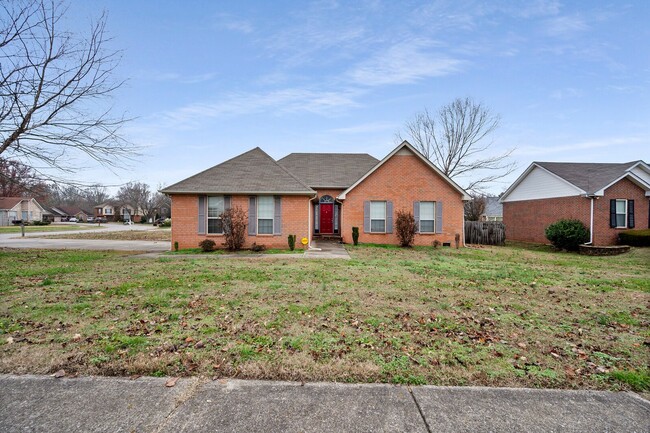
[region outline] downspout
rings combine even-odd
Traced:
[[[593,243],[594,220],[594,206],[595,196],[589,196],[590,200],[590,238],[589,242],[584,245],[592,245]]]

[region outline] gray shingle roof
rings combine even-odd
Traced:
[[[277,162],[309,186],[314,187],[348,188],[377,164],[380,161],[368,154],[340,153],[291,153]]]
[[[163,189],[162,193],[220,193],[245,194],[265,193],[306,194],[313,195],[315,192],[296,177],[281,166],[272,158],[258,147],[251,150]]]
[[[629,169],[640,161],[634,161],[625,163],[592,163],[534,162],[538,165],[560,177],[572,184],[583,190],[588,194],[592,194],[600,190],[618,178],[624,175]]]

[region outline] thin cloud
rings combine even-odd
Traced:
[[[383,131],[395,129],[399,124],[392,122],[372,122],[346,127],[332,129],[331,132],[345,134],[360,134]]]
[[[253,25],[250,21],[242,19],[237,18],[229,14],[222,13],[217,15],[216,20],[216,26],[220,28],[235,32],[244,34],[248,34],[253,33],[254,29]]]
[[[441,53],[431,51],[437,44],[428,40],[409,40],[391,46],[383,53],[359,65],[348,74],[351,80],[357,84],[368,86],[375,86],[395,84],[406,84],[415,82],[425,78],[448,75],[460,71],[466,62],[462,60],[453,58]]]
[[[589,29],[589,27],[584,19],[579,16],[558,16],[545,21],[544,26],[544,32],[548,35],[554,37],[568,38],[574,36],[578,33],[581,33]]]
[[[555,146],[525,146],[517,148],[513,154],[517,156],[528,156],[563,153],[575,151],[580,151],[619,146],[629,145],[647,142],[647,138],[632,136],[634,137],[614,137],[598,140],[593,140],[570,144],[566,144]]]
[[[220,118],[235,115],[241,115],[265,112],[280,114],[287,113],[307,112],[325,115],[334,115],[348,108],[358,106],[356,99],[358,92],[354,91],[321,91],[293,88],[263,93],[234,93],[217,102],[206,102],[190,104],[162,114],[163,123],[183,127],[194,127],[201,124],[206,118]]]

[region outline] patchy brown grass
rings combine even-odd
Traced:
[[[591,257],[552,252],[544,247],[515,245],[501,248],[459,249],[348,247],[353,260],[239,259],[165,257],[155,260],[133,260],[119,253],[84,251],[0,251],[0,372],[49,373],[62,368],[69,373],[117,375],[200,375],[241,378],[456,385],[474,385],[645,390],[650,386],[647,361],[650,357],[650,249],[635,249],[629,254],[613,257]]]
[[[171,229],[156,229],[154,230],[136,230],[114,231],[101,232],[81,233],[70,234],[48,235],[47,238],[64,239],[79,239],[102,240],[131,240],[154,241],[171,241]]]

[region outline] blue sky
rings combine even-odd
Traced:
[[[112,47],[124,50],[117,77],[128,81],[111,102],[115,110],[137,118],[123,130],[129,140],[144,147],[142,157],[128,169],[114,174],[100,168],[80,172],[79,178],[116,184],[132,180],[168,185],[259,145],[275,159],[292,152],[366,152],[382,159],[395,145],[395,133],[418,111],[440,107],[458,97],[470,96],[501,115],[501,126],[492,137],[494,154],[513,148],[518,171],[490,190],[501,193],[533,160],[550,161],[617,162],[640,159],[650,161],[650,25],[650,2],[548,1],[432,1],[428,2],[392,1],[189,1],[71,0],[67,24],[80,30],[103,9],[108,12]]]

